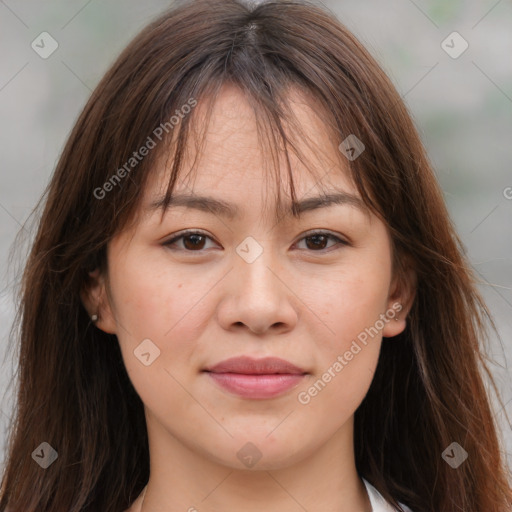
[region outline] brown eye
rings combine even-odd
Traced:
[[[305,238],[307,247],[314,250],[317,249],[325,249],[329,237],[328,237],[324,235],[314,235]],[[307,242],[311,241],[311,243]]]
[[[174,250],[179,250],[189,252],[204,252],[208,240],[212,241],[212,238],[201,232],[192,231],[183,233],[162,244]],[[330,233],[318,232],[314,232],[301,239],[299,243],[305,241],[305,250],[317,252],[327,251],[334,246],[338,245],[343,246],[351,245],[348,242]],[[329,245],[329,241],[335,242]]]
[[[200,232],[186,232],[179,235],[164,243],[163,245],[169,247],[174,250],[180,250],[190,252],[201,252],[205,247],[207,240],[211,240],[210,237]]]
[[[309,235],[301,239],[299,243],[305,240],[306,249],[311,251],[318,252],[325,251],[336,245],[346,246],[350,244],[344,240],[340,239],[340,238],[329,233],[319,232],[309,234]],[[333,240],[335,243],[328,246],[329,240]]]
[[[193,234],[189,235],[182,236],[183,240],[184,247],[190,250],[201,249],[204,247],[205,241],[205,237],[202,235],[196,234]]]

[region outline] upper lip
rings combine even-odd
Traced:
[[[268,357],[257,359],[245,356],[230,358],[205,369],[205,371],[217,373],[260,374],[305,374],[307,372],[288,361],[275,357]]]

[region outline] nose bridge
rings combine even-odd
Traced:
[[[259,242],[253,236],[248,236],[237,246],[236,251],[238,257],[235,266],[236,278],[242,285],[250,288],[252,293],[259,293],[266,294],[270,291],[276,293],[278,285],[274,272],[270,270],[276,266],[276,259],[269,243],[266,244],[261,238]]]

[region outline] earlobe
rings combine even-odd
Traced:
[[[96,327],[110,334],[116,334],[116,325],[110,304],[106,288],[106,281],[104,276],[98,268],[88,273],[88,279],[84,284],[80,292],[82,303]]]

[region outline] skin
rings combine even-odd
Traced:
[[[172,207],[162,219],[161,212],[146,209],[165,189],[169,175],[164,163],[154,172],[147,187],[136,224],[116,236],[108,246],[108,274],[92,273],[93,283],[81,296],[89,312],[99,314],[98,328],[117,335],[130,379],[145,405],[149,439],[151,471],[142,511],[196,511],[337,512],[372,511],[363,483],[357,475],[353,449],[353,416],[371,384],[383,336],[389,339],[403,331],[413,297],[412,285],[403,285],[392,272],[392,252],[389,231],[378,217],[345,203],[305,212],[299,220],[289,216],[277,222],[274,215],[276,185],[263,174],[265,156],[259,150],[254,113],[241,92],[226,85],[214,106],[207,141],[193,181],[181,178],[175,191],[207,195],[235,204],[241,213],[233,219],[183,207]],[[308,371],[298,386],[275,398],[259,400],[241,398],[221,389],[202,369],[239,354],[255,357],[278,356]],[[318,171],[314,176],[290,153],[298,200],[337,190],[358,196],[358,192],[315,110],[312,100],[290,92],[296,116],[320,150],[299,146]],[[389,321],[308,404],[299,403],[298,394],[309,389],[351,346],[352,341],[398,301],[402,306],[398,320]],[[160,355],[147,367],[133,354],[141,341],[148,338],[160,349]],[[264,249],[261,255],[249,264],[235,250],[249,235]],[[181,230],[194,228],[207,234],[196,250],[189,239],[180,239],[171,246],[163,245]],[[247,442],[255,444],[262,458],[250,469],[237,458],[237,453]],[[316,230],[326,230],[351,245],[338,244],[336,239],[326,238],[316,244],[308,236]],[[282,171],[282,201],[289,207],[287,175]],[[128,512],[140,512],[142,499],[140,495]],[[203,115],[200,102],[194,115]]]

